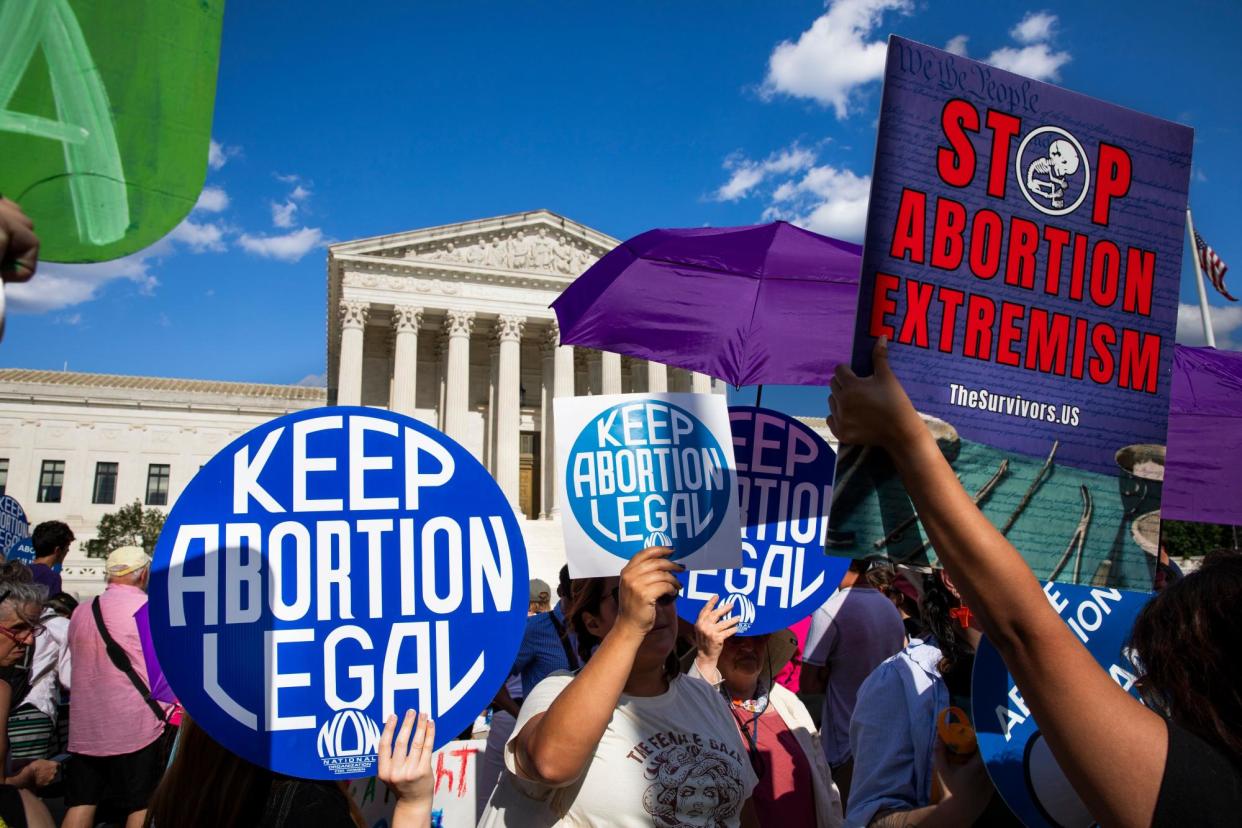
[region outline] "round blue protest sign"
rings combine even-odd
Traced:
[[[798,420],[776,411],[751,407],[730,407],[729,413],[738,478],[738,498],[741,517],[743,559],[741,568],[691,571],[678,575],[684,587],[678,601],[679,616],[693,623],[705,602],[713,595],[733,605],[733,613],[739,616],[738,635],[759,635],[781,630],[808,616],[829,598],[848,568],[849,559],[825,555],[824,544],[832,495],[835,453],[819,434]]]
[[[1088,828],[1096,823],[1056,763],[1039,728],[995,647],[985,637],[979,646],[974,663],[972,679],[972,710],[979,748],[992,782],[1014,814],[1026,825],[1053,828]],[[1137,697],[1135,685],[1138,672],[1125,648],[1136,617],[1151,596],[1147,593],[1048,582],[1044,588],[1050,604],[1101,665],[1122,688]]]
[[[671,546],[675,560],[692,555],[713,539],[729,511],[732,477],[727,454],[707,423],[680,405],[663,400],[651,399],[621,403],[607,408],[592,417],[579,432],[569,451],[564,487],[576,521],[591,541],[618,557],[628,560],[641,550],[654,545]]]
[[[9,557],[11,548],[20,541],[30,537],[30,526],[25,512],[20,503],[13,496],[5,495],[0,498],[0,552]]]
[[[413,709],[435,717],[438,748],[469,725],[507,677],[523,633],[528,591],[526,552],[513,509],[485,468],[458,444],[421,422],[380,409],[342,407],[303,411],[272,420],[237,439],[203,466],[173,506],[156,547],[149,588],[152,637],[169,684],[196,722],[225,747],[256,764],[296,777],[337,779],[375,775],[379,737],[386,717]]]
[[[31,538],[27,537],[18,540],[10,546],[5,557],[8,561],[18,561],[29,565],[33,563],[35,558],[35,552]],[[52,567],[53,571],[59,571],[61,565],[57,564]]]

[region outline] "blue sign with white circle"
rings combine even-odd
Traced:
[[[972,716],[981,754],[994,785],[1012,811],[1025,825],[1052,828],[1088,828],[1096,824],[1054,759],[1039,728],[999,653],[985,636],[977,650],[972,673]],[[1073,632],[1120,687],[1138,698],[1135,686],[1139,672],[1126,648],[1135,619],[1150,598],[1150,593],[1049,582],[1043,587],[1050,603]]]
[[[679,574],[683,587],[678,603],[679,616],[693,623],[705,602],[714,594],[739,616],[738,635],[759,635],[781,630],[808,616],[828,599],[848,569],[849,559],[825,555],[824,546],[832,497],[835,454],[826,441],[809,426],[778,411],[751,407],[730,407],[729,412],[738,481],[738,500],[741,517],[742,567],[735,569],[699,570]]]
[[[575,518],[592,542],[626,561],[652,544],[671,546],[674,560],[692,555],[714,537],[728,510],[733,477],[727,453],[705,423],[682,406],[664,400],[652,399],[616,404],[595,415],[578,434],[570,448],[564,488]]]
[[[524,631],[528,589],[526,552],[514,510],[484,467],[462,447],[428,425],[381,409],[344,407],[303,411],[272,420],[237,439],[203,466],[173,506],[156,547],[149,588],[152,637],[170,686],[196,722],[225,747],[256,764],[299,778],[340,779],[375,775],[379,735],[387,716],[412,709],[435,717],[438,748],[468,726],[508,676]]]
[[[11,559],[11,548],[21,540],[28,539],[30,535],[30,526],[25,512],[20,503],[13,496],[5,495],[0,498],[0,553],[4,553],[6,559]]]
[[[10,546],[6,555],[6,559],[10,561],[18,561],[29,565],[33,563],[35,559],[35,551],[31,537],[27,537],[18,540]],[[53,571],[60,571],[60,564],[52,566]]]

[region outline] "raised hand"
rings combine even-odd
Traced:
[[[740,616],[732,613],[733,605],[727,602],[717,606],[718,596],[714,595],[702,606],[694,627],[697,648],[696,665],[703,676],[711,681],[719,680],[717,664],[726,640],[736,634]]]
[[[389,715],[382,733],[378,751],[378,777],[399,797],[391,828],[424,828],[430,821],[434,778],[431,761],[434,750],[435,725],[427,714],[416,714],[410,709],[405,715],[398,732],[396,715]]]
[[[6,198],[0,197],[0,277],[5,281],[26,281],[34,274],[38,259],[39,240],[34,231],[33,223],[16,203]]]
[[[882,336],[876,343],[873,352],[873,375],[859,378],[847,365],[839,364],[830,385],[828,426],[842,443],[858,445],[876,445],[886,448],[901,445],[925,432],[926,428],[888,363],[887,338]]]
[[[621,571],[617,599],[619,611],[616,625],[624,625],[645,636],[655,624],[657,602],[674,599],[681,587],[674,573],[684,571],[684,567],[668,559],[674,550],[667,547],[649,547],[636,554]]]

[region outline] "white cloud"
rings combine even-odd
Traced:
[[[80,264],[42,263],[31,281],[23,283],[13,283],[6,286],[6,295],[10,309],[17,313],[37,314],[61,309],[93,299],[105,284],[118,280],[127,280],[136,284],[141,293],[151,294],[159,282],[150,271],[152,261],[168,251],[170,245],[161,241],[149,248],[129,256],[107,262]]]
[[[1047,12],[1028,12],[1026,16],[1010,30],[1011,36],[1021,44],[1030,44],[1046,42],[1051,39],[1054,27],[1057,21],[1057,16]]]
[[[293,384],[297,386],[314,387],[326,387],[326,374],[309,374]]]
[[[218,213],[228,208],[230,201],[229,196],[221,187],[209,186],[203,189],[193,209],[208,212]]]
[[[209,146],[209,153],[208,164],[210,169],[217,170],[221,168],[232,158],[240,154],[240,148],[222,144],[211,138]]]
[[[321,229],[304,227],[291,233],[274,236],[242,234],[238,240],[243,249],[257,256],[289,262],[297,262],[311,250],[326,243]]]
[[[877,80],[882,76],[886,53],[885,38],[869,39],[886,11],[910,12],[913,8],[913,0],[830,0],[827,9],[796,41],[783,41],[776,46],[769,58],[768,72],[761,90],[764,95],[785,94],[795,97],[812,99],[833,109],[838,120],[850,115],[852,96],[859,87]]]
[[[1045,42],[1019,48],[1004,47],[994,51],[983,61],[998,68],[1039,80],[1054,81],[1058,79],[1060,68],[1071,60],[1071,55],[1065,51],[1055,51]]]
[[[223,252],[228,248],[224,241],[225,233],[225,227],[219,223],[207,222],[198,223],[187,217],[169,234],[169,238],[185,245],[194,253],[215,252]]]
[[[871,180],[869,176],[860,176],[850,170],[823,165],[810,168],[801,179],[783,184],[773,193],[773,204],[763,213],[766,220],[784,219],[803,227],[832,237],[861,242],[864,233]]]
[[[290,194],[289,198],[294,201],[303,201],[311,195],[311,191],[299,183]]]
[[[295,222],[295,214],[299,206],[290,200],[283,203],[273,202],[270,203],[272,215],[272,221],[275,226],[281,228],[289,228],[294,226]]]
[[[956,55],[963,56],[967,56],[967,45],[969,38],[966,34],[959,34],[949,40],[944,50]]]
[[[1226,349],[1242,349],[1242,338],[1234,339],[1234,335],[1242,331],[1242,306],[1238,305],[1210,306],[1209,309],[1213,331],[1218,347]],[[1207,344],[1199,304],[1179,303],[1176,341],[1182,344],[1193,346],[1201,346]]]
[[[762,161],[751,161],[736,153],[725,160],[724,167],[732,173],[729,180],[719,188],[714,195],[715,199],[721,201],[735,201],[745,196],[769,176],[795,172],[805,169],[815,161],[814,152],[795,146],[774,153]]]
[[[273,173],[275,178],[283,183],[292,184],[297,184],[302,178],[297,174],[289,174]]]

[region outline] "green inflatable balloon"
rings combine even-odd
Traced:
[[[207,168],[224,2],[217,0],[0,0],[0,32],[4,32],[0,63],[0,193],[18,202],[35,221],[44,260],[63,262],[101,262],[133,253],[163,237],[189,213],[202,189]]]

